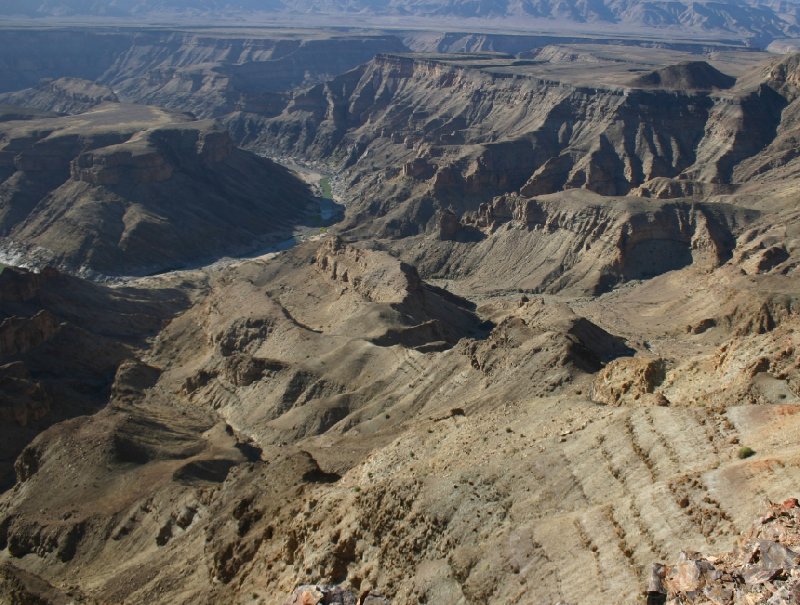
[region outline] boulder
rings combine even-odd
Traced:
[[[622,357],[614,360],[608,364],[597,374],[592,387],[592,400],[598,403],[615,406],[636,404],[641,405],[668,405],[669,401],[661,394],[656,392],[657,387],[664,381],[666,373],[666,365],[663,359],[654,357]]]
[[[338,586],[322,585],[302,585],[296,588],[284,605],[389,605],[390,601],[381,595],[371,592],[359,597],[352,591]]]

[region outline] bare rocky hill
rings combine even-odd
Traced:
[[[0,122],[0,178],[0,232],[4,240],[4,249],[17,256],[24,253],[34,265],[55,264],[72,269],[105,274],[139,274],[162,270],[218,255],[274,244],[292,236],[294,226],[313,220],[318,211],[306,186],[286,170],[265,159],[236,148],[226,132],[211,122],[202,122],[154,108],[111,103],[71,117]]]
[[[633,86],[650,87],[662,87],[667,89],[686,90],[710,90],[714,89],[721,90],[730,88],[735,84],[735,79],[719,71],[704,61],[695,61],[662,68],[636,78],[633,82]]]

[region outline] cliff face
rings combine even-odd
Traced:
[[[557,292],[575,289],[597,294],[630,280],[646,279],[691,265],[701,271],[710,271],[732,258],[736,230],[757,217],[757,213],[741,211],[732,206],[634,200],[630,198],[610,198],[573,192],[530,198],[514,195],[500,196],[459,220],[453,215],[441,214],[439,220],[448,227],[426,233],[428,239],[423,247],[404,246],[402,242],[393,243],[426,275],[456,279],[470,292],[491,292],[520,290],[538,292]]]
[[[310,194],[300,181],[273,163],[236,148],[227,133],[210,122],[192,122],[184,116],[136,106],[109,104],[74,117],[7,123],[3,129],[4,141],[0,150],[0,168],[4,181],[0,187],[0,228],[8,246],[27,246],[33,258],[71,268],[113,274],[153,271],[221,253],[284,240],[312,208]]]
[[[221,116],[233,112],[240,112],[272,115],[278,112],[282,104],[280,93],[300,85],[334,76],[370,59],[378,52],[405,50],[400,40],[391,36],[334,37],[324,38],[230,39],[198,35],[180,34],[147,36],[143,34],[136,37],[131,52],[114,63],[100,80],[114,88],[122,98],[133,102],[151,104],[183,111],[190,111],[199,117]]]
[[[134,358],[136,349],[151,335],[161,329],[162,323],[185,304],[184,296],[176,291],[149,292],[123,289],[114,291],[47,269],[40,274],[5,268],[0,274],[0,383],[2,390],[0,401],[0,488],[5,489],[14,482],[14,462],[23,449],[37,434],[51,425],[74,416],[93,412],[106,403],[118,365],[124,360]]]
[[[370,156],[389,155],[403,164],[425,161],[427,170],[405,172],[403,176],[428,183],[431,191],[442,199],[520,191],[526,195],[537,195],[581,187],[605,195],[624,195],[634,190],[647,197],[652,181],[663,178],[721,184],[735,182],[734,167],[759,153],[772,141],[788,99],[768,83],[743,92],[722,97],[702,92],[686,93],[674,90],[590,88],[491,71],[491,64],[484,69],[452,61],[381,55],[370,63],[327,83],[297,94],[281,116],[270,121],[262,142],[312,158],[333,158],[353,173],[374,166]],[[384,180],[398,176],[390,170],[384,172]],[[662,186],[657,192],[661,196],[669,192]],[[690,186],[683,186],[681,193],[691,192]]]

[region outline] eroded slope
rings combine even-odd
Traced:
[[[79,270],[104,274],[131,274],[152,272],[219,255],[272,244],[291,236],[294,226],[313,219],[315,204],[304,184],[282,167],[235,147],[227,133],[212,122],[198,122],[160,109],[111,103],[75,116],[3,123],[0,127],[0,226],[5,254]]]
[[[779,500],[797,484],[795,404],[798,376],[796,290],[780,291],[796,267],[795,254],[772,266],[752,263],[766,234],[752,235],[716,270],[691,266],[581,303],[547,298],[499,298],[478,308],[422,282],[413,269],[386,254],[331,238],[270,258],[245,262],[211,273],[208,294],[169,324],[141,365],[117,374],[110,405],[98,414],[55,426],[39,436],[20,458],[23,480],[2,498],[3,542],[16,578],[32,573],[57,589],[102,602],[210,602],[246,600],[280,604],[296,585],[312,581],[343,583],[359,591],[378,590],[399,604],[438,599],[448,602],[634,602],[643,585],[642,570],[654,560],[671,558],[679,548],[724,549],[755,513],[754,492]],[[764,293],[763,307],[731,295],[747,285]],[[746,443],[757,456],[740,461],[736,453]],[[202,278],[199,271],[152,282]]]

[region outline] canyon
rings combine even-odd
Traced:
[[[0,232],[0,408],[0,603],[433,603],[630,604],[691,597],[695,603],[793,603],[795,564],[800,408],[800,238],[798,129],[800,55],[767,52],[727,41],[626,39],[597,35],[551,36],[385,31],[82,26],[0,28]],[[767,502],[780,503],[731,551]],[[344,207],[333,223],[319,211],[325,200]],[[770,567],[755,554],[781,551],[780,565]]]

